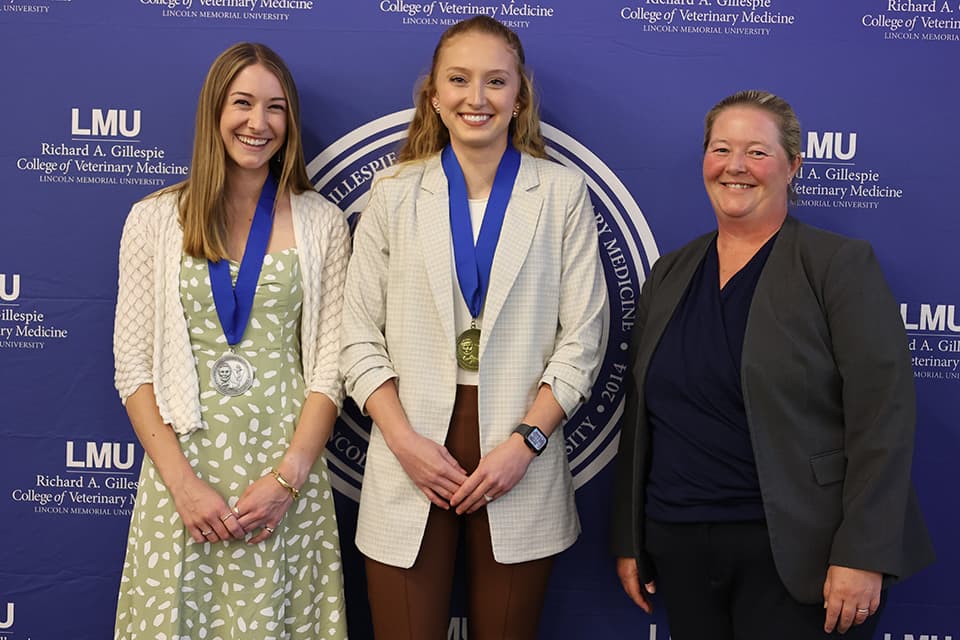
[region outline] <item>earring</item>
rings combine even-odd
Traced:
[[[436,101],[435,100],[432,104],[435,111],[438,115],[440,114],[440,110],[439,103]]]
[[[519,105],[516,105],[512,113],[512,117],[515,119],[518,117],[520,109]]]

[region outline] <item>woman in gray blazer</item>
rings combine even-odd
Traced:
[[[845,632],[848,638],[872,638],[885,587],[932,562],[932,551],[910,482],[915,416],[912,370],[905,333],[894,301],[869,244],[803,225],[787,214],[790,185],[800,166],[800,125],[791,107],[779,97],[760,91],[743,91],[722,100],[706,116],[702,176],[719,228],[658,260],[644,286],[632,350],[632,388],[623,420],[614,504],[613,543],[619,576],[628,595],[648,613],[655,588],[663,595],[673,639],[811,639]]]
[[[458,536],[462,528],[466,545],[470,635],[471,639],[534,638],[553,557],[573,543],[580,531],[560,426],[588,395],[599,364],[606,296],[594,218],[583,176],[547,159],[522,47],[517,35],[495,20],[478,16],[447,29],[436,48],[430,73],[418,90],[416,110],[398,165],[377,180],[358,226],[346,285],[341,362],[348,393],[373,420],[360,503],[357,544],[365,557],[374,630],[377,638],[425,640],[445,639]]]

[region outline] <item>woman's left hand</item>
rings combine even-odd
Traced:
[[[529,465],[535,456],[519,434],[512,434],[508,439],[499,445],[482,458],[477,468],[451,497],[450,504],[458,514],[472,513],[511,490],[524,475]]]
[[[824,630],[830,634],[835,628],[840,634],[844,633],[852,626],[861,624],[879,608],[882,582],[882,573],[851,568],[835,565],[829,565],[823,591],[824,597],[824,607],[826,611]]]
[[[291,493],[285,488],[271,475],[267,474],[249,485],[241,496],[234,509],[238,516],[239,523],[246,532],[258,530],[254,536],[249,539],[249,543],[256,544],[268,539],[279,526],[283,518],[293,501]]]

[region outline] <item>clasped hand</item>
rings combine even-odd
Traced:
[[[282,519],[292,502],[291,494],[268,474],[250,484],[241,496],[234,509],[230,508],[225,499],[210,485],[196,476],[184,483],[182,490],[174,494],[175,505],[187,530],[196,542],[216,542],[231,539],[244,540],[249,533],[256,532],[249,540],[252,545],[267,539]]]
[[[445,447],[412,431],[398,443],[393,451],[407,475],[432,503],[438,507],[447,510],[452,507],[460,514],[472,513],[486,504],[510,491],[523,476],[534,455],[526,446],[520,437],[511,436],[481,459],[476,470],[468,475],[466,471]]]

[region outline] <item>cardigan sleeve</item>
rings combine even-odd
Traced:
[[[142,385],[153,383],[155,288],[156,217],[153,213],[152,199],[136,203],[127,218],[120,243],[118,292],[114,324],[113,347],[115,366],[115,386],[123,402]]]
[[[341,211],[333,205],[323,200],[324,209],[321,213],[323,222],[320,241],[325,244],[319,290],[316,300],[319,307],[316,311],[317,323],[315,337],[313,365],[308,377],[308,386],[311,391],[326,394],[339,409],[342,403],[343,387],[339,369],[340,338],[346,270],[350,255],[350,240],[348,227]]]

